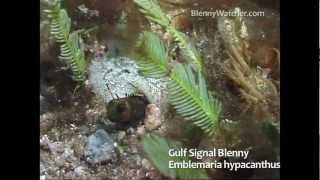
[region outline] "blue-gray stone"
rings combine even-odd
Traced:
[[[87,144],[84,152],[87,162],[94,164],[106,161],[111,160],[114,155],[114,148],[113,141],[109,134],[104,130],[102,129],[98,129],[95,133],[90,136],[89,136]]]

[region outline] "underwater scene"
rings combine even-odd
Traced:
[[[172,179],[252,180],[265,180],[280,179],[280,12],[278,0],[40,0],[40,162],[40,180],[76,179],[89,180],[166,180]]]

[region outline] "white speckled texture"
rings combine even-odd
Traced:
[[[136,63],[132,60],[126,57],[120,57],[118,58],[114,58],[108,59],[106,58],[93,60],[89,68],[89,81],[93,88],[96,94],[100,95],[104,100],[107,103],[116,98],[123,98],[136,93],[141,92],[147,97],[150,102],[159,105],[163,97],[163,93],[166,88],[166,80],[162,79],[147,78],[142,76],[138,73],[138,67]]]

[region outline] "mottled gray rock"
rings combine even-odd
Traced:
[[[62,143],[60,142],[53,142],[49,139],[47,135],[45,135],[41,137],[40,141],[40,145],[43,149],[47,149],[51,151],[50,152],[54,154],[59,153],[60,153],[64,152],[64,148]]]
[[[64,160],[71,162],[75,161],[74,152],[74,151],[69,145],[67,146],[66,146],[62,155],[61,155]]]
[[[167,80],[165,79],[146,78],[146,77],[140,75],[138,71],[138,67],[134,60],[132,60],[126,57],[121,57],[117,58],[113,58],[109,59],[105,58],[99,59],[94,59],[91,64],[89,68],[89,83],[93,88],[94,92],[102,97],[106,104],[115,98],[123,98],[129,95],[136,94],[142,92],[148,99],[152,103],[157,104],[160,108],[163,104],[167,104],[166,98],[167,94],[166,89],[167,84]]]
[[[81,166],[77,166],[79,167],[76,167],[74,171],[77,177],[78,176],[79,177],[83,177],[86,172],[84,169],[85,168]]]
[[[53,160],[55,161],[55,165],[60,168],[64,166],[65,162],[65,159],[62,158],[64,157],[58,156]]]
[[[126,136],[126,132],[125,131],[121,131],[119,132],[117,137],[118,141],[120,141]]]
[[[94,164],[111,160],[115,152],[114,150],[114,146],[112,138],[109,135],[105,130],[101,129],[100,129],[95,132],[95,133],[90,136],[89,136],[87,144],[84,152],[87,162]]]
[[[40,131],[43,133],[47,132],[49,130],[53,127],[55,122],[56,122],[56,118],[55,114],[50,112],[47,112],[40,115]]]

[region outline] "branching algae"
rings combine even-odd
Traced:
[[[247,110],[252,109],[257,111],[261,111],[264,107],[269,106],[273,102],[277,102],[279,99],[279,94],[275,84],[268,78],[268,73],[262,68],[258,66],[254,65],[249,48],[250,45],[248,40],[249,36],[247,31],[247,27],[244,20],[240,17],[237,16],[232,18],[222,17],[218,20],[218,29],[222,36],[228,53],[229,59],[226,60],[223,67],[226,75],[238,88],[242,97],[247,103]],[[237,7],[234,11],[241,11]]]
[[[71,70],[73,74],[73,78],[75,81],[82,82],[86,79],[86,68],[87,64],[85,58],[84,49],[82,39],[78,31],[70,32],[71,26],[71,20],[68,15],[65,9],[61,9],[60,4],[60,0],[54,2],[51,8],[46,11],[50,20],[51,33],[59,44],[60,44],[60,48],[61,52],[60,58]]]

